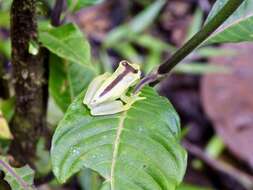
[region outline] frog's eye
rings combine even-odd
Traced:
[[[129,65],[127,61],[122,61],[121,64],[126,67]]]

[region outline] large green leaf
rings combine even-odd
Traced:
[[[75,11],[79,10],[88,6],[94,5],[102,2],[104,0],[67,0],[67,3],[70,10],[74,10]]]
[[[83,33],[79,30],[77,26],[73,24],[67,24],[56,28],[52,28],[47,30],[40,31],[39,38],[39,40],[42,44],[44,46],[52,52],[60,57],[73,62],[91,66],[90,55],[90,47],[88,41],[84,38]]]
[[[180,130],[179,119],[177,114],[172,106],[166,98],[159,96],[151,87],[147,87],[141,91],[143,96],[147,99],[138,101],[127,111],[119,114],[95,117],[90,116],[90,112],[82,102],[84,96],[84,92],[79,95],[72,103],[68,109],[63,119],[59,124],[53,137],[51,152],[51,156],[54,174],[61,183],[65,182],[71,176],[82,168],[86,167],[96,171],[105,178],[106,182],[102,189],[119,190],[162,190],[160,189],[173,190],[181,182],[186,168],[186,162],[187,155],[185,151],[179,144]]]
[[[5,177],[4,178],[9,184],[13,190],[35,190],[35,187],[33,186],[34,172],[30,167],[26,165],[26,166],[19,168],[13,168],[8,162],[7,158],[0,156],[0,170],[1,170],[5,173]]]
[[[91,80],[95,75],[95,71],[91,67],[87,66],[84,64],[78,64],[71,62],[67,62],[57,56],[53,54],[51,54],[50,59],[50,73],[49,86],[50,92],[58,106],[63,110],[61,111],[66,111],[66,110],[69,105],[80,92],[85,88],[86,88]]]
[[[213,43],[235,42],[253,41],[253,1],[251,0],[245,0],[245,2],[240,6],[236,12],[232,14],[224,24],[209,38],[207,42],[208,44]],[[229,0],[217,0],[212,9],[207,19],[206,23],[208,23],[224,6],[228,1]]]

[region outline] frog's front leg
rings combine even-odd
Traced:
[[[127,96],[126,94],[122,94],[120,98],[125,104],[124,107],[125,110],[128,110],[132,105],[133,104],[137,101],[145,99],[145,97],[138,96],[142,93],[140,91],[138,94]]]

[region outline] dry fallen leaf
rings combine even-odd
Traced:
[[[216,131],[221,136],[228,147],[237,157],[245,161],[253,168],[253,147],[252,149],[253,141],[253,67],[253,45],[245,42],[244,44],[224,45],[223,48],[231,49],[236,51],[237,54],[226,57],[217,57],[210,60],[211,63],[216,63],[227,66],[231,69],[231,74],[224,74],[208,75],[203,78],[201,86],[203,105],[208,115],[213,122]]]

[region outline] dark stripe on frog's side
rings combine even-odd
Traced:
[[[131,73],[136,73],[139,71],[135,69],[131,66],[125,61],[125,62],[122,63],[122,64],[125,68],[125,70],[112,81],[104,90],[99,96],[100,97],[101,97],[107,93],[108,92],[122,80],[127,74],[133,72]]]

